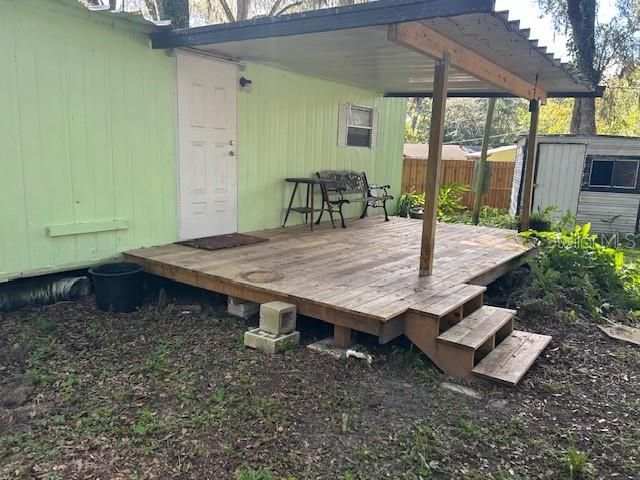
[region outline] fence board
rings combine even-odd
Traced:
[[[509,208],[515,162],[490,162],[492,166],[490,187],[483,201],[483,205],[505,209]],[[471,187],[474,174],[474,162],[466,160],[443,160],[441,184],[452,183],[459,183]],[[405,158],[403,161],[402,192],[407,192],[413,188],[418,192],[424,192],[425,186],[426,159]],[[468,208],[472,208],[473,202],[473,192],[468,192],[463,197],[463,204]]]

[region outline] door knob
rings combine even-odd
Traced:
[[[230,157],[231,156],[235,156],[236,155],[235,150],[234,152],[233,150],[229,152]]]

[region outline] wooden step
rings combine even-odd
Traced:
[[[521,380],[536,359],[551,341],[550,336],[520,331],[515,330],[471,370],[476,375],[491,380],[514,386]]]
[[[486,287],[473,285],[463,285],[454,292],[440,299],[436,302],[428,305],[421,305],[419,309],[427,313],[436,317],[442,317],[452,312],[457,309],[461,308],[468,302],[472,301],[482,294],[486,291]]]
[[[513,329],[513,318],[516,312],[515,311],[491,306],[483,306],[438,336],[438,340],[444,342],[472,350],[478,349],[499,332],[503,332],[502,338],[506,337]],[[496,343],[503,339],[498,338]]]

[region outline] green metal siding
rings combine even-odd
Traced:
[[[82,9],[47,0],[5,0],[0,3],[0,143],[4,151],[0,159],[0,281],[20,276],[83,266],[116,256],[127,249],[174,242],[178,234],[175,84],[175,59],[164,51],[150,50],[148,39],[139,27],[109,14],[90,14]],[[254,81],[251,88],[238,91],[238,161],[239,231],[249,231],[280,226],[291,190],[282,179],[287,176],[310,175],[319,169],[353,169],[366,171],[371,181],[390,183],[396,196],[400,188],[405,106],[402,99],[382,99],[379,94],[253,64],[241,73]],[[338,107],[345,103],[377,107],[380,114],[377,150],[337,147]],[[300,222],[301,216],[293,213],[290,224]],[[359,213],[359,206],[351,208],[351,214]]]
[[[309,176],[320,169],[349,169],[365,171],[371,183],[387,183],[392,185],[393,194],[397,197],[400,191],[406,103],[403,99],[383,99],[380,94],[296,74],[265,66],[252,64],[240,73],[254,82],[250,89],[240,89],[238,93],[238,161],[239,231],[244,232],[274,227],[281,224],[291,191],[291,186],[285,185],[283,178],[290,176]],[[345,103],[376,107],[380,112],[377,149],[337,147],[337,139],[339,105]],[[300,223],[300,214],[292,213],[289,224]],[[362,208],[358,205],[351,207],[350,215],[360,214]]]
[[[175,116],[175,83],[174,60],[163,51],[151,51],[146,35],[130,23],[117,20],[110,14],[91,14],[80,8],[65,6],[52,1],[4,0],[0,3],[0,142],[2,146],[0,191],[0,280],[25,274],[83,265],[106,259],[130,248],[172,242],[177,238]],[[47,227],[88,223],[100,226],[115,220],[127,229],[53,237],[47,234]]]

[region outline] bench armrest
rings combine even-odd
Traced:
[[[371,190],[374,189],[379,189],[383,191],[383,196],[388,197],[389,195],[388,189],[392,188],[391,187],[390,185],[380,185],[373,184],[369,185],[369,195],[371,195]]]

